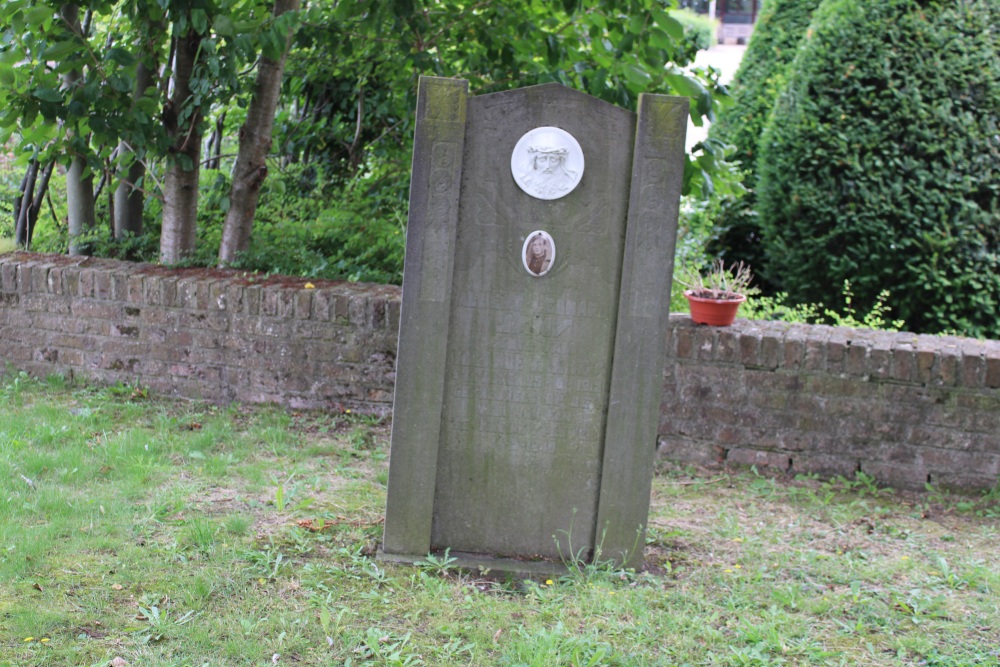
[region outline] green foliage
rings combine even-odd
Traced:
[[[676,247],[674,261],[674,279],[672,284],[670,312],[688,312],[689,303],[683,295],[685,288],[677,278],[693,271],[697,271],[710,261],[705,252],[706,243],[711,234],[713,221],[716,217],[719,203],[724,198],[718,197],[703,199],[688,196],[681,198]]]
[[[12,169],[2,168],[0,172],[0,238],[7,237],[14,237],[16,220],[14,218],[14,201],[18,194],[21,175]]]
[[[140,159],[149,169],[140,186],[147,197],[143,239],[160,225],[163,173],[176,158],[186,163],[192,158],[176,150],[193,119],[204,133],[210,118],[226,111],[225,130],[231,133],[244,122],[258,55],[275,56],[288,29],[296,31],[275,129],[275,151],[285,164],[306,163],[322,170],[333,187],[322,196],[345,204],[317,211],[311,202],[298,202],[265,185],[272,211],[242,263],[274,271],[303,265],[362,279],[397,280],[400,199],[405,203],[417,75],[468,77],[476,95],[555,80],[631,109],[641,93],[672,93],[690,97],[694,122],[714,118],[727,94],[713,72],[689,74],[684,69],[706,42],[704,21],[668,10],[661,0],[606,0],[549,4],[526,0],[470,6],[456,0],[316,3],[273,20],[269,3],[258,1],[123,0],[88,6],[82,30],[60,17],[54,6],[36,6],[19,0],[0,6],[0,141],[11,138],[18,165],[83,156],[94,176],[110,175],[105,194],[116,186],[121,169]],[[707,144],[686,159],[684,190],[702,194],[735,189],[736,176],[720,147]],[[200,36],[189,101],[177,109],[163,102],[173,74],[165,65],[173,41],[192,33]],[[210,200],[199,208],[199,249],[186,263],[213,264],[227,201],[218,176],[201,193]],[[145,240],[128,239],[117,248],[106,231],[110,217],[106,202],[87,240],[89,251],[123,257],[153,259]],[[66,249],[66,230],[42,217],[34,249],[60,251]],[[135,89],[141,67],[156,74],[145,94]],[[294,230],[275,229],[298,212]],[[68,72],[78,77],[69,85],[61,78]],[[262,199],[259,212],[267,215],[269,204]],[[290,260],[286,251],[298,239]]]
[[[81,157],[87,165],[85,177],[105,175],[107,194],[117,186],[120,171],[139,158],[149,167],[149,177],[139,184],[147,197],[160,197],[157,174],[177,158],[189,168],[190,156],[167,147],[184,143],[192,122],[203,129],[211,106],[245,102],[253,83],[254,63],[261,53],[272,56],[299,17],[295,11],[272,19],[269,1],[217,0],[208,3],[185,0],[116,0],[80,6],[73,3],[50,5],[17,1],[0,4],[0,145],[6,145],[15,157],[14,165],[68,163]],[[166,100],[173,64],[166,62],[178,39],[198,34],[196,60],[190,80],[191,97],[176,109]],[[35,249],[65,251],[65,230],[42,231]],[[154,73],[145,91],[135,89],[142,71]],[[100,227],[110,220],[110,212],[105,209]],[[117,253],[128,255],[130,247]]]
[[[850,282],[845,280],[841,295],[842,302],[829,307],[822,303],[791,303],[787,294],[780,292],[772,296],[752,295],[743,307],[744,316],[749,319],[783,321],[796,323],[819,324],[890,331],[899,331],[904,329],[905,321],[891,318],[890,293],[885,289],[877,296],[875,302],[867,312],[858,312],[854,303],[854,297]]]
[[[795,302],[822,301],[836,285],[850,279],[857,306],[868,311],[886,288],[893,294],[893,317],[904,319],[913,331],[930,333],[952,330],[968,335],[1000,338],[1000,146],[997,122],[1000,99],[1000,5],[991,0],[959,2],[896,0],[874,3],[855,0],[829,0],[817,11],[811,31],[795,60],[787,89],[777,104],[761,143],[759,209],[768,259],[767,274]]]
[[[278,118],[275,144],[291,157],[307,161],[323,157],[332,174],[342,178],[353,174],[366,159],[386,160],[402,175],[409,167],[417,74],[467,78],[474,95],[555,81],[633,110],[640,93],[671,93],[691,98],[691,117],[699,126],[705,116],[713,121],[726,92],[712,73],[687,74],[679,68],[690,64],[699,47],[697,31],[688,29],[656,0],[600,0],[585,7],[579,3],[538,3],[527,0],[477,5],[474,11],[456,0],[425,0],[406,3],[367,2],[315,5],[308,10],[287,67],[300,75],[285,82],[286,109]],[[711,192],[717,184],[734,180],[720,156],[713,154],[687,158],[685,192]]]
[[[736,147],[733,159],[740,162],[748,192],[741,198],[725,197],[719,207],[715,235],[708,247],[709,253],[723,257],[729,261],[744,261],[755,268],[759,285],[768,290],[770,283],[761,273],[765,266],[760,227],[756,210],[756,191],[758,144],[772,107],[787,81],[790,65],[809,24],[811,16],[822,0],[770,0],[763,8],[754,28],[754,32],[731,86],[733,103],[722,110],[716,123],[710,127],[709,137]]]
[[[248,250],[240,255],[229,267],[267,274],[279,274],[325,279],[401,284],[405,244],[405,195],[408,183],[397,181],[400,175],[385,165],[377,165],[382,171],[366,171],[342,183],[332,181],[320,166],[296,164],[273,174],[265,181]],[[179,264],[183,266],[215,266],[228,200],[229,176],[217,170],[202,170],[198,218],[198,241],[195,252]],[[134,261],[157,262],[159,252],[159,201],[150,199],[147,203],[143,235],[114,240],[108,228],[97,228],[82,238],[90,251],[97,256],[115,257]],[[38,251],[59,252],[66,242],[64,227],[48,229],[33,246]]]
[[[717,34],[718,22],[706,14],[701,14],[689,9],[675,9],[668,13],[684,26],[685,36],[697,45],[698,50],[706,50],[717,44]]]
[[[57,159],[66,164],[75,155],[85,156],[92,170],[100,170],[121,136],[128,135],[134,139],[141,135],[143,144],[156,143],[162,150],[165,137],[161,124],[154,121],[158,105],[154,96],[132,102],[135,67],[140,59],[150,57],[150,52],[123,46],[134,40],[147,46],[150,42],[133,36],[111,4],[99,4],[87,26],[93,29],[83,34],[65,18],[66,4],[58,13],[53,6],[11,2],[0,5],[0,25],[6,26],[0,56],[0,146],[14,137],[15,163],[22,166],[34,158],[46,162]],[[145,20],[138,21],[135,31],[144,30],[164,14],[158,3],[138,0],[130,7]]]
[[[289,169],[268,184],[269,192],[258,211],[249,249],[232,264],[233,268],[321,278],[401,284],[405,244],[405,194],[408,183],[399,181],[405,176],[380,163],[381,172],[365,172],[338,185],[329,181],[321,169],[315,166],[297,166]]]
[[[772,107],[787,81],[789,67],[805,34],[813,13],[822,0],[771,0],[765,4],[755,25],[753,34],[730,88],[733,102],[722,111],[710,130],[710,135],[736,147],[734,157],[750,175],[756,174],[757,146]]]

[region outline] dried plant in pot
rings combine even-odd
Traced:
[[[694,271],[685,276],[686,280],[679,280],[687,289],[683,294],[689,300],[691,318],[695,323],[716,326],[728,326],[733,323],[740,304],[747,300],[746,294],[753,277],[749,267],[742,262],[734,263],[727,270],[722,259],[717,259],[705,273]]]

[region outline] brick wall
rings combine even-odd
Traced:
[[[686,318],[673,318],[660,429],[659,452],[670,459],[711,465],[740,464],[780,471],[852,476],[860,470],[891,486],[921,489],[928,482],[948,488],[990,488],[1000,479],[1000,342],[830,327],[740,320],[731,328],[696,327]]]
[[[263,279],[232,271],[197,269],[168,270],[157,266],[65,256],[17,253],[0,256],[0,362],[40,375],[57,372],[108,382],[138,382],[156,392],[221,402],[280,403],[299,408],[354,409],[385,413],[391,409],[396,339],[399,323],[399,291],[396,287],[315,281],[315,288],[305,289],[306,279]]]
[[[0,363],[41,375],[58,372],[109,383],[139,383],[159,393],[226,402],[274,402],[298,408],[351,409],[388,413],[391,407],[400,295],[397,287],[316,281],[309,289],[305,279],[263,279],[232,271],[164,268],[113,261],[20,253],[0,256]],[[896,488],[922,488],[926,482],[966,489],[993,487],[1000,477],[1000,342],[740,320],[731,328],[696,327],[684,316],[672,317],[659,440],[660,454],[675,460],[710,465],[752,465],[778,471],[851,475],[860,470]]]

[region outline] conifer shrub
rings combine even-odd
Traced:
[[[771,110],[787,79],[787,71],[814,12],[822,0],[770,0],[764,6],[755,26],[753,34],[731,86],[732,104],[725,108],[711,127],[709,136],[735,146],[736,152],[731,158],[740,162],[745,174],[746,195],[738,199],[728,198],[721,202],[719,212],[714,224],[714,238],[707,249],[711,255],[719,255],[730,261],[742,261],[754,267],[759,279],[767,286],[760,241],[761,234],[755,210],[756,199],[755,190],[758,144]]]
[[[786,90],[775,105],[760,146],[758,204],[769,277],[795,301],[824,301],[849,279],[858,306],[869,309],[883,289],[889,289],[893,317],[904,319],[911,330],[930,333],[945,331],[1000,338],[1000,31],[1000,3],[993,0],[827,0],[817,11],[807,36],[794,61]]]

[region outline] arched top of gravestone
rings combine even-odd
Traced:
[[[567,105],[579,106],[584,112],[588,112],[603,116],[614,115],[623,118],[635,118],[635,114],[628,110],[559,83],[553,82],[498,92],[479,95],[469,98],[470,103],[491,106],[495,104],[508,104],[516,100],[546,104]]]

